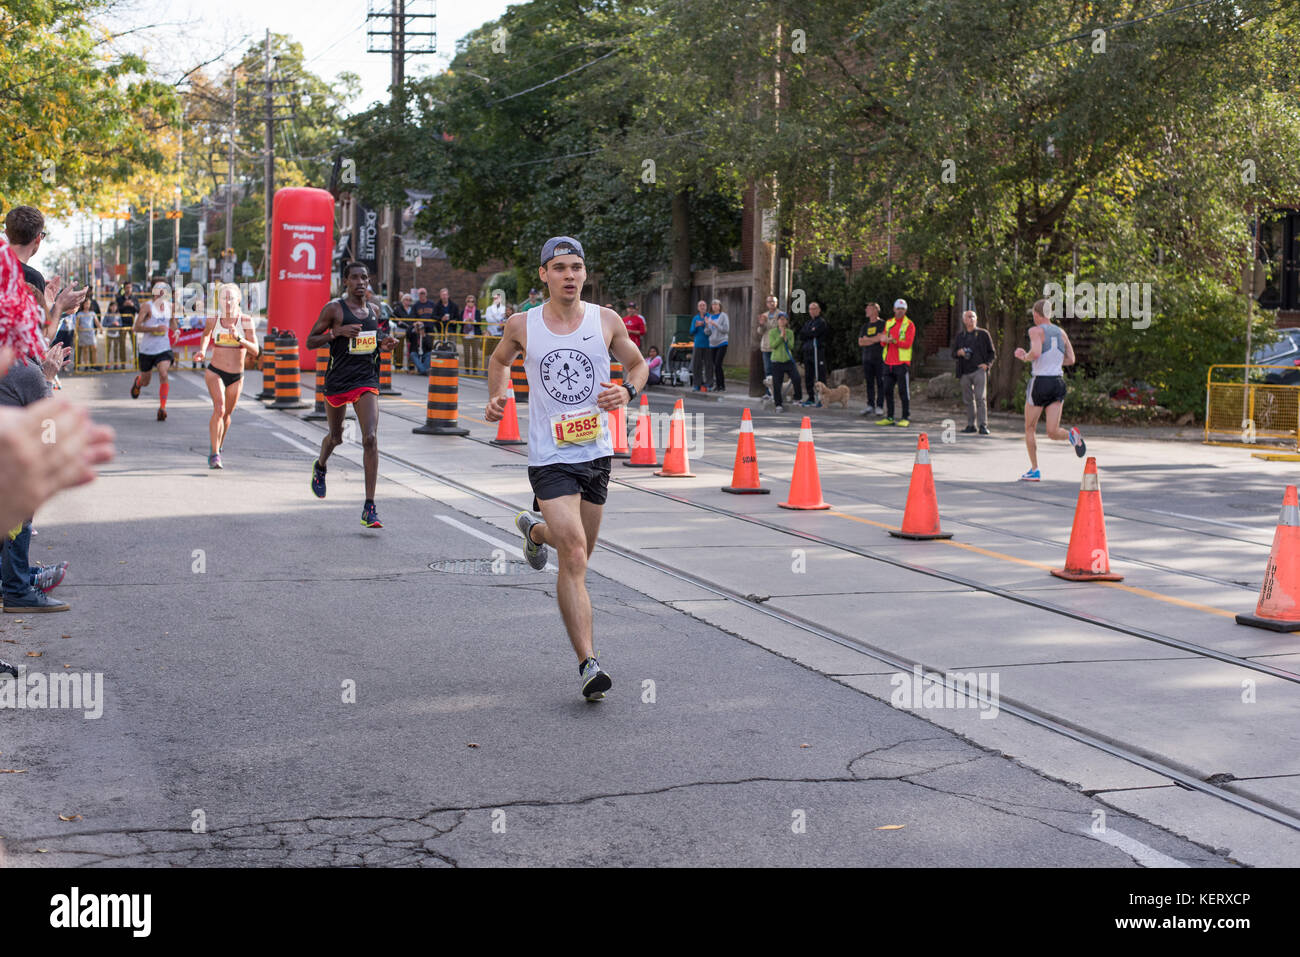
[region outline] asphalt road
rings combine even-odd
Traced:
[[[1007,717],[985,722],[976,712],[891,708],[889,668],[615,555],[598,551],[590,578],[599,656],[616,683],[604,702],[585,703],[554,600],[554,575],[522,566],[508,512],[434,478],[443,474],[523,507],[530,498],[520,457],[474,441],[410,435],[423,412],[422,383],[399,375],[405,397],[383,399],[380,531],[361,528],[360,447],[345,446],[330,463],[328,499],[317,502],[306,487],[319,426],[252,401],[252,375],[217,473],[205,468],[208,403],[196,373],[182,372],[171,389],[168,422],[155,422],[156,385],[133,403],[125,376],[67,379],[67,389],[118,430],[120,455],[95,484],[63,495],[38,515],[33,558],[73,562],[59,595],[73,606],[67,614],[0,618],[1,656],[43,673],[103,674],[103,716],[40,708],[5,712],[0,781],[0,850],[7,865],[367,865],[1226,866],[1299,861],[1290,832]],[[1203,713],[1206,682],[1235,687],[1237,670],[1002,601],[831,547],[805,547],[806,572],[794,571],[790,535],[662,498],[646,473],[615,475],[605,529],[612,543],[682,570],[936,666],[1001,670],[1003,696],[1046,707],[1185,768],[1218,758],[1188,714]],[[1105,594],[1114,619],[1172,623],[1191,638],[1265,656],[1257,640],[1190,606],[1232,599],[1247,608],[1264,567],[1271,515],[1212,504],[1221,469],[1234,498],[1264,506],[1278,482],[1263,464],[1235,469],[1221,451],[1193,446],[1163,456],[1193,465],[1179,481],[1185,500],[1151,487],[1152,445],[1114,442],[1105,494],[1119,506],[1112,551],[1132,557],[1173,604],[1124,590]],[[740,397],[721,403],[687,403],[704,414],[695,480],[679,480],[672,493],[838,540],[1089,608],[1099,597],[1018,564],[960,548],[921,551],[880,532],[905,497],[915,432],[870,430],[846,412],[817,418],[824,491],[840,516],[776,513],[782,492],[741,502],[716,493],[733,457]],[[1068,448],[1043,454],[1053,480],[1031,490],[1006,481],[1024,452],[1007,436],[937,448],[945,521],[985,551],[1046,563],[1060,559],[1080,470]],[[1289,808],[1299,769],[1277,744],[1294,730],[1294,685],[1262,678],[1253,752],[1224,731],[1223,770],[1251,771]],[[789,474],[798,422],[756,410],[764,477]],[[465,383],[462,421],[482,440],[482,384]],[[1227,558],[1239,559],[1239,585],[1206,582]],[[1188,533],[1207,551],[1177,547]]]

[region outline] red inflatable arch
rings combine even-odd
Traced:
[[[295,188],[278,189],[273,199],[273,218],[267,316],[268,327],[291,330],[298,338],[301,370],[315,370],[315,353],[303,345],[320,311],[330,298],[334,219],[334,200],[330,193],[319,188]]]

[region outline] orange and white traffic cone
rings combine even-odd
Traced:
[[[607,415],[612,438],[612,457],[619,459],[629,459],[630,455],[627,442],[626,413],[626,406],[620,405],[609,411]]]
[[[781,508],[806,510],[829,509],[831,506],[823,501],[815,454],[810,417],[803,416],[788,501],[778,503]]]
[[[630,460],[622,462],[623,466],[638,468],[655,468],[659,466],[647,396],[642,393],[631,456]]]
[[[1108,550],[1099,482],[1095,457],[1089,456],[1086,461],[1064,569],[1051,570],[1051,575],[1073,581],[1121,581],[1124,576],[1110,571]]]
[[[937,498],[930,461],[928,434],[922,432],[918,437],[917,450],[901,527],[899,530],[889,529],[890,536],[915,540],[950,539],[953,533],[941,531]]]
[[[745,408],[743,412],[735,459],[731,486],[722,487],[722,491],[735,494],[770,494],[770,489],[760,487],[760,481],[756,455],[756,447],[750,408]]]
[[[690,468],[686,445],[683,400],[679,398],[675,403],[670,422],[669,444],[665,454],[663,467],[654,474],[665,477],[695,477]]]
[[[499,425],[497,436],[489,442],[500,446],[528,444],[520,436],[515,398],[513,389],[509,389],[507,395],[507,399],[503,415]]]
[[[1287,486],[1256,610],[1254,615],[1236,614],[1236,623],[1282,632],[1300,632],[1300,500],[1297,496],[1297,486]]]

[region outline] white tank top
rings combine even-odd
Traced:
[[[1043,332],[1043,345],[1039,358],[1032,361],[1032,372],[1033,376],[1058,377],[1062,375],[1064,356],[1062,330],[1054,324],[1046,323],[1037,327]]]
[[[543,306],[535,306],[527,311],[525,368],[529,386],[529,466],[585,462],[613,454],[607,416],[597,407],[597,396],[604,388],[601,383],[610,382],[610,362],[600,316],[600,306],[584,302],[584,316],[579,328],[567,335],[557,335],[549,329],[543,319]],[[599,420],[599,435],[594,441],[578,444],[557,444],[556,425],[566,430],[571,421],[580,428],[593,417]]]
[[[159,354],[171,350],[169,334],[142,334],[139,338],[138,350],[140,354],[151,355]],[[151,312],[147,324],[151,326],[157,324],[158,319],[164,320],[169,326],[172,314],[171,302],[165,300],[150,300]]]

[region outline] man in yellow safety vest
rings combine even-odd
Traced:
[[[883,380],[885,399],[885,417],[876,421],[876,425],[894,425],[906,428],[910,423],[910,365],[916,326],[907,316],[907,302],[900,298],[894,302],[894,318],[886,323],[882,341],[884,345],[884,369]],[[901,418],[894,420],[894,397],[895,385],[897,385],[901,404]]]

